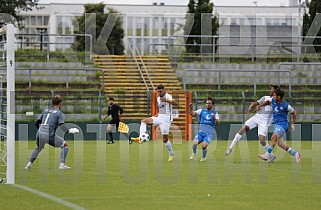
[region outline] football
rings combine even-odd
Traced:
[[[147,134],[145,133],[140,135],[140,139],[142,142],[146,142],[150,140],[150,136]]]

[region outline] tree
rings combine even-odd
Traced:
[[[98,4],[88,4],[84,5],[85,9],[84,13],[78,20],[79,31],[77,32],[80,34],[91,34],[93,38],[93,53],[100,54],[113,54],[120,55],[124,53],[124,43],[123,45],[124,30],[122,27],[122,23],[120,19],[119,13],[109,7],[108,13],[104,13],[106,4],[100,3]],[[84,37],[78,37],[75,45],[77,50],[83,51],[88,48],[86,46],[89,42],[88,38]]]
[[[315,19],[317,13],[321,13],[321,1],[319,0],[311,0],[311,1],[308,5],[309,10],[309,14],[308,14],[305,12],[303,19],[303,36],[304,36],[308,35],[308,31],[311,29],[316,29],[318,33],[310,34],[310,36],[321,36],[321,31],[319,27],[316,25],[320,24],[320,22],[321,20]],[[319,45],[314,47],[316,52],[321,52],[321,38],[315,38],[313,42],[314,45]],[[312,25],[312,24],[314,20],[314,25]],[[316,28],[312,28],[313,27],[318,27]],[[307,42],[306,39],[305,42]]]
[[[217,35],[219,25],[217,17],[213,15],[214,4],[210,2],[210,0],[197,0],[197,4],[195,0],[189,0],[188,11],[186,17],[186,23],[184,29],[184,35],[194,35],[188,37],[185,45],[187,53],[193,53],[197,54],[202,53],[209,53],[213,51],[213,38],[207,37],[200,38],[199,35]],[[209,46],[200,46],[201,43],[211,45]],[[195,35],[198,35],[197,38]]]
[[[0,0],[0,13],[4,14],[8,14],[6,16],[2,15],[0,17],[0,24],[4,22],[5,23],[9,22],[8,21],[8,15],[9,15],[13,16],[17,21],[22,20],[22,17],[18,16],[17,13],[19,10],[28,11],[32,10],[34,8],[32,7],[37,7],[39,0]]]

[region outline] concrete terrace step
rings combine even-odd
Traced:
[[[115,96],[116,100],[125,110],[124,117],[128,120],[140,121],[142,118],[146,117],[148,108],[146,87],[140,74],[137,65],[142,65],[142,61],[135,62],[132,57],[124,56],[94,56],[95,64],[104,69],[104,92],[108,97]],[[155,87],[159,84],[163,84],[168,92],[179,90],[181,90],[181,84],[177,77],[167,56],[143,56],[143,61],[151,80],[152,80]],[[176,119],[177,123],[181,125],[184,130],[185,122],[185,96],[177,94],[174,98],[179,101],[179,105],[174,108],[179,110],[180,119]],[[149,83],[148,79],[147,75],[144,69],[141,69],[147,83]],[[151,91],[151,85],[148,84],[148,87]],[[102,76],[100,76],[100,80],[102,80]]]
[[[140,61],[136,63],[137,62],[102,62],[96,61],[96,65],[111,66],[137,66],[138,63],[138,65],[153,66],[172,66],[167,62],[153,62],[149,61],[145,62],[146,61],[140,62]]]
[[[117,82],[117,85],[111,83],[114,83],[115,79],[109,78],[111,79],[108,79],[104,80],[104,86],[107,87],[117,87],[121,86],[134,87],[145,87],[143,80],[122,79],[118,79],[122,81]],[[165,79],[156,79],[158,80],[152,79],[155,90],[158,84],[162,84],[166,85],[166,89],[170,89],[174,87],[175,87],[175,89],[179,88],[180,90],[181,86],[180,82],[174,80],[163,78]],[[146,85],[147,83],[148,87],[152,88],[152,85],[151,85],[149,80],[146,80]],[[173,81],[173,83],[168,84],[169,81]],[[165,83],[166,82],[168,83]]]
[[[111,72],[109,73],[116,72],[139,72],[138,68],[125,68],[127,67],[121,68],[113,68],[113,67],[109,69],[105,68],[103,69],[105,73],[106,72]],[[149,73],[156,72],[172,72],[176,75],[173,69],[171,68],[165,68],[161,67],[163,68],[147,68],[147,70]],[[143,73],[146,72],[145,69],[142,68],[141,70]]]
[[[120,61],[134,61],[135,59],[132,57],[123,57],[125,56],[119,57],[105,57],[99,56],[101,57],[95,57],[95,56],[93,57],[95,61],[98,60],[96,61],[106,60],[115,62]],[[140,59],[140,57],[136,57],[136,61],[137,60],[141,60],[142,57],[142,59],[147,61],[151,60],[152,61],[164,61],[168,62],[169,60],[170,59],[166,56],[142,56]]]
[[[142,80],[141,77],[137,75],[138,76],[131,76],[133,77],[121,75],[116,75],[118,76],[110,76],[104,77],[104,82],[108,82],[118,80],[116,81],[129,82],[127,83],[136,82],[143,82],[143,78]],[[163,76],[150,76],[151,80],[152,78],[153,83],[158,84],[156,83],[161,83],[164,81],[172,81],[179,84],[182,83],[178,81],[176,77],[172,76],[167,76],[169,77]],[[144,79],[147,81],[149,81],[149,79]],[[102,79],[102,77],[99,78]]]
[[[133,60],[134,58],[133,56],[123,55],[93,55],[93,59],[95,60],[104,59],[120,59]],[[168,56],[164,55],[149,55],[145,56],[141,56],[142,59],[168,59]],[[139,59],[139,57],[135,57],[138,59]]]
[[[116,82],[118,83],[112,82],[114,83],[104,83],[104,89],[109,88],[113,88],[111,87],[118,88],[123,87],[123,89],[132,89],[133,87],[137,88],[139,87],[143,89],[141,90],[146,90],[145,85],[143,82],[144,81],[140,81],[129,83],[125,81],[123,82],[125,83]],[[181,90],[181,85],[177,83],[166,83],[166,81],[163,81],[162,83],[166,88],[168,90]],[[152,86],[148,83],[150,82],[146,81],[147,85],[151,88]],[[155,83],[154,85],[155,89],[158,84],[156,83]]]

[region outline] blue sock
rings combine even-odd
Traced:
[[[60,163],[65,163],[66,158],[69,150],[69,147],[63,147],[61,151],[60,158]]]
[[[196,154],[197,146],[198,145],[193,145],[192,148],[194,154]]]
[[[297,153],[294,149],[290,148],[286,151],[293,156],[295,156],[296,152]]]
[[[273,147],[269,145],[269,146],[266,147],[266,151],[269,153],[271,153],[274,147]]]
[[[202,152],[202,157],[205,158],[207,153],[207,149],[203,149]]]

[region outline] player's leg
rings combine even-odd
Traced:
[[[25,167],[25,169],[30,169],[32,167],[33,163],[36,159],[41,151],[44,147],[45,146],[45,142],[44,141],[40,141],[38,132],[36,135],[36,147],[33,151],[30,157],[29,161]]]
[[[157,117],[151,117],[149,118],[145,118],[142,120],[141,121],[139,136],[141,136],[143,134],[147,133],[147,123],[148,125],[153,124],[155,124],[155,119],[156,121]],[[131,138],[131,140],[135,142],[142,143],[139,137],[135,137],[137,138]],[[155,126],[157,126],[156,124]]]
[[[163,141],[167,149],[168,149],[169,155],[168,161],[170,162],[173,161],[174,157],[174,153],[171,142],[169,140],[168,136],[171,123],[171,122],[163,119],[161,122],[159,118],[156,120],[154,119],[153,125],[155,126],[159,124],[160,130],[163,136]]]
[[[192,153],[190,157],[190,160],[193,160],[195,158],[197,150],[198,145],[202,140],[201,135],[200,137],[198,132],[194,138],[194,139],[192,147]]]
[[[270,143],[266,148],[266,152],[267,150],[268,155],[264,154],[265,155],[260,155],[259,153],[258,157],[267,162],[268,158],[271,158],[271,153],[273,150],[277,142],[278,138],[284,134],[285,132],[284,128],[283,127],[276,124],[275,124],[273,129],[273,133],[271,137]]]
[[[129,134],[130,133],[123,133],[128,140],[129,144],[132,144],[133,142],[130,137]],[[120,133],[120,135],[121,135],[121,134]]]
[[[113,118],[107,126],[107,131],[110,137],[110,141],[106,142],[109,144],[113,144],[114,142],[114,140],[112,130],[116,123],[116,122]]]
[[[280,147],[291,155],[295,157],[297,163],[300,163],[301,155],[301,154],[287,145],[284,141],[282,137],[283,137],[283,136],[279,138],[278,137],[277,142],[279,147]]]
[[[153,124],[155,118],[156,120],[156,117],[149,117],[151,118],[146,118],[141,121],[140,130],[140,135],[143,134],[145,134],[147,131],[147,123],[148,125]]]
[[[116,128],[116,132],[118,135],[119,140],[118,138],[119,141],[120,139],[120,132],[118,131],[119,127],[119,122],[121,121],[117,120],[115,124]]]
[[[59,136],[55,136],[55,140],[54,145],[50,144],[50,145],[58,148],[58,147],[62,149],[61,152],[60,156],[60,160],[59,169],[68,169],[72,168],[70,167],[65,164],[67,156],[69,151],[69,147],[67,143],[64,139]]]
[[[206,161],[207,149],[208,144],[211,142],[212,136],[207,135],[205,134],[203,138],[204,140],[202,143],[202,156],[200,160],[201,162]]]
[[[258,123],[258,134],[259,140],[261,145],[265,148],[266,152],[263,156],[265,158],[270,158],[269,161],[269,162],[273,162],[276,158],[276,156],[273,152],[269,153],[268,154],[267,149],[269,145],[270,144],[267,144],[265,140],[268,133],[268,127],[269,127],[267,123],[263,121],[262,121]]]
[[[247,132],[258,125],[256,123],[253,116],[252,118],[251,118],[245,122],[245,124],[236,134],[230,145],[226,151],[225,150],[225,155],[228,156],[230,154],[237,143],[242,137],[243,134]]]

